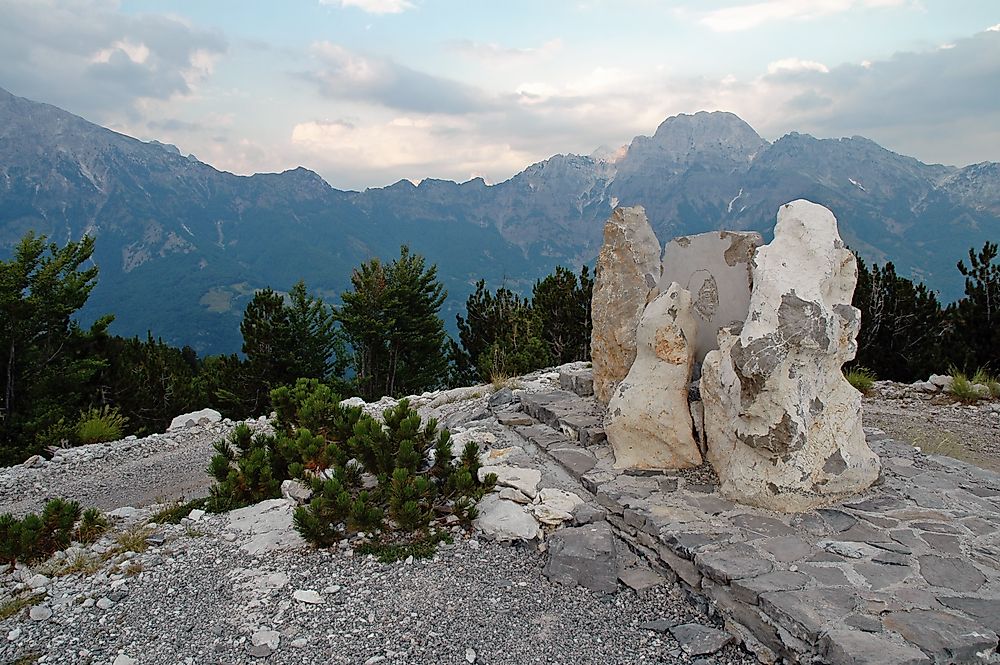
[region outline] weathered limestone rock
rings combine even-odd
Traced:
[[[600,251],[595,270],[595,281],[592,299],[592,335],[591,344],[594,392],[598,400],[607,404],[615,387],[627,374],[635,357],[635,339],[636,327],[647,304],[651,290],[656,287],[660,271],[660,244],[646,218],[644,208],[637,206],[628,208],[616,208],[605,225],[603,246]]]
[[[610,401],[605,423],[605,433],[614,451],[616,468],[645,470],[689,468],[701,465],[702,458],[693,434],[693,427],[687,399],[694,355],[694,339],[697,327],[692,314],[692,299],[690,293],[674,283],[646,307],[636,333],[637,355],[627,376],[617,387]]]
[[[676,237],[664,246],[659,291],[663,292],[675,281],[692,294],[693,314],[697,322],[697,334],[693,342],[695,349],[695,367],[699,369],[708,351],[718,348],[717,334],[720,329],[746,320],[750,302],[752,277],[751,272],[751,261],[755,251],[764,241],[759,233],[751,232],[716,231],[694,235]]]
[[[560,529],[553,534],[549,544],[549,560],[543,571],[547,578],[558,583],[577,585],[599,592],[612,593],[617,590],[617,552],[614,535],[609,524],[603,521],[583,526]]]
[[[172,419],[171,423],[168,429],[171,430],[190,427],[200,424],[209,424],[221,421],[221,415],[218,411],[207,408],[201,410],[180,415]]]
[[[879,475],[879,460],[865,442],[861,421],[860,395],[843,377],[841,365],[855,356],[860,312],[850,305],[857,278],[856,260],[840,239],[835,217],[824,207],[799,199],[780,208],[773,242],[755,252],[750,313],[745,324],[721,330],[718,349],[706,355],[700,387],[705,407],[708,458],[718,473],[723,494],[737,501],[784,512],[797,512],[832,503],[867,488]]]

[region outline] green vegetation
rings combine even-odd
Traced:
[[[77,538],[80,542],[88,544],[95,542],[105,533],[107,532],[110,526],[108,520],[100,511],[95,508],[88,508],[83,512],[81,521],[77,531]]]
[[[423,256],[410,253],[408,246],[402,246],[398,258],[387,264],[376,258],[364,263],[351,275],[352,290],[342,293],[343,305],[336,314],[352,351],[350,363],[355,375],[355,387],[366,401],[376,400],[385,395],[399,397],[442,387],[448,377],[447,338],[439,312],[447,294],[437,278],[437,266],[426,267]]]
[[[434,419],[424,422],[405,400],[385,411],[380,421],[363,414],[359,408],[340,406],[340,396],[316,379],[299,379],[293,388],[284,387],[271,392],[277,416],[274,435],[254,434],[247,427],[238,427],[227,440],[218,442],[209,470],[217,481],[207,505],[214,510],[227,510],[279,496],[281,481],[294,478],[313,490],[310,502],[294,511],[294,527],[315,546],[327,546],[350,534],[360,532],[372,534],[377,544],[402,546],[434,541],[437,521],[453,514],[466,524],[477,516],[475,503],[496,482],[493,476],[479,482],[479,447],[470,441],[455,459],[448,430],[439,430]]]
[[[844,370],[845,376],[850,384],[856,389],[863,394],[868,394],[873,387],[877,377],[870,369],[860,366],[854,366]]]
[[[355,549],[357,553],[363,555],[374,555],[381,563],[392,563],[404,560],[411,556],[418,560],[433,557],[440,543],[453,543],[453,539],[447,532],[437,531],[423,538],[419,538],[410,542],[400,543],[385,543],[375,542],[362,544]]]
[[[155,532],[149,525],[136,525],[126,530],[115,534],[115,551],[119,553],[126,552],[132,552],[141,553],[146,551],[149,546],[147,539]]]
[[[117,407],[110,407],[106,404],[102,407],[89,409],[82,413],[76,428],[77,441],[83,445],[113,441],[120,439],[127,425],[128,420],[122,415]]]
[[[466,301],[466,316],[457,315],[460,345],[451,341],[450,355],[453,363],[454,383],[464,384],[479,381],[489,381],[496,385],[503,385],[508,378],[552,365],[589,359],[591,325],[590,306],[594,281],[585,265],[578,278],[566,268],[559,266],[552,275],[536,282],[530,300],[502,287],[491,293],[480,279],[474,292]]]
[[[22,595],[11,599],[0,605],[0,621],[5,620],[17,614],[23,610],[39,603],[45,599],[46,593],[42,592],[40,593]]]
[[[974,374],[971,380],[973,384],[985,385],[989,392],[989,396],[995,399],[1000,397],[1000,380],[994,375],[989,373],[983,368],[978,368]]]
[[[199,498],[186,502],[180,501],[157,512],[149,519],[149,523],[162,524],[179,524],[181,520],[189,515],[192,510],[197,509],[206,510],[208,503],[208,498]]]
[[[869,268],[859,259],[859,276],[853,304],[862,311],[856,364],[870,368],[881,377],[901,381],[926,380],[928,376],[950,365],[961,368],[994,367],[1000,364],[1000,269],[997,244],[987,242],[979,253],[969,250],[969,265],[960,260],[956,266],[965,279],[965,297],[943,309],[935,294],[923,285],[898,276],[892,263]],[[965,388],[960,382],[959,392]]]
[[[19,519],[8,513],[0,516],[0,562],[13,565],[17,561],[30,563],[44,560],[57,551],[68,547],[76,533],[75,526],[81,515],[78,503],[57,498],[49,501],[44,508],[41,515],[29,514]]]

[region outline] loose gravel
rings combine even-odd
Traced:
[[[225,516],[208,516],[196,524],[158,527],[167,539],[163,546],[111,558],[98,573],[53,577],[45,588],[49,597],[39,606],[53,610],[45,620],[31,620],[27,608],[0,623],[0,663],[35,654],[39,663],[230,663],[297,663],[694,663],[670,634],[639,628],[642,623],[660,619],[666,624],[711,622],[685,602],[676,586],[666,584],[638,593],[626,588],[607,596],[551,583],[541,574],[545,555],[534,549],[459,538],[430,559],[388,564],[349,551],[301,549],[252,557],[241,550]],[[707,662],[750,665],[756,659],[736,646],[728,646]],[[299,596],[319,603],[296,601],[295,591],[316,591]]]
[[[230,420],[206,425],[198,425],[141,438],[132,437],[119,441],[60,450],[51,460],[37,460],[31,468],[21,465],[0,469],[0,512],[11,512],[17,515],[40,511],[48,499],[58,497],[76,500],[84,507],[96,507],[106,511],[125,506],[140,507],[176,499],[206,496],[212,481],[206,470],[213,453],[213,443],[225,437],[236,426]],[[266,419],[246,421],[254,430],[266,427]]]

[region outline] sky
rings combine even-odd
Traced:
[[[496,2],[449,0],[0,0],[0,86],[19,96],[50,103],[133,137],[170,143],[217,168],[242,174],[309,167],[339,189],[360,189],[431,177],[463,181],[479,176],[494,184],[555,153],[588,154],[625,145],[636,135],[650,135],[667,116],[704,110],[734,111],[769,141],[795,130],[822,138],[861,135],[925,162],[960,165],[1000,159],[1000,0],[508,0]]]

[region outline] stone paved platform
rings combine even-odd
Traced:
[[[822,662],[835,664],[876,663],[1000,663],[997,647],[1000,628],[1000,475],[946,457],[928,456],[875,430],[867,430],[869,444],[881,455],[884,471],[872,490],[840,505],[797,515],[774,513],[736,504],[719,495],[710,467],[682,472],[629,475],[613,469],[614,458],[601,429],[603,409],[594,399],[565,390],[520,394],[520,403],[497,413],[498,419],[538,446],[598,498],[618,536],[664,574],[682,585],[693,601],[722,616],[728,628],[764,661]],[[585,375],[565,379],[561,385],[585,394],[589,391]]]

